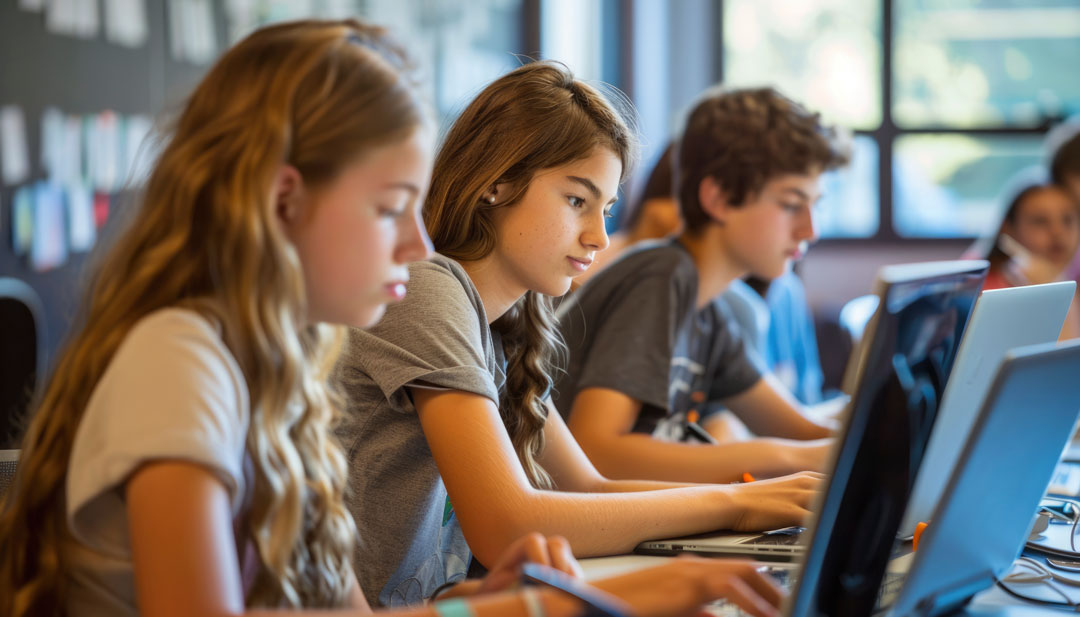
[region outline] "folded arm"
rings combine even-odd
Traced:
[[[581,391],[576,398],[570,416],[569,428],[597,469],[606,476],[617,478],[645,478],[654,480],[707,483],[726,483],[740,480],[745,471],[757,477],[773,477],[801,471],[821,471],[826,463],[830,441],[798,441],[765,438],[715,445],[700,443],[677,443],[658,440],[647,434],[635,433],[631,430],[641,410],[641,403],[623,393],[605,388],[588,388]]]

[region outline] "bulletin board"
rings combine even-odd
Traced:
[[[46,355],[51,364],[72,323],[82,296],[86,270],[114,223],[133,202],[136,193],[123,185],[105,193],[109,211],[96,235],[97,241],[90,249],[70,250],[60,264],[44,269],[16,251],[13,212],[18,189],[48,180],[50,174],[42,160],[42,119],[50,108],[68,118],[93,117],[108,111],[120,118],[143,117],[158,125],[165,114],[175,112],[208,67],[208,63],[187,61],[170,46],[170,20],[177,17],[169,0],[127,0],[113,3],[111,8],[138,6],[144,11],[145,37],[141,45],[119,45],[105,32],[108,0],[5,0],[0,1],[0,108],[16,106],[24,122],[27,162],[25,178],[11,185],[0,177],[0,277],[14,277],[30,285],[41,298],[44,309]],[[52,3],[98,11],[99,29],[95,35],[58,33],[47,14]],[[219,3],[206,0],[212,7],[215,29],[206,35],[213,37],[219,52],[226,39],[224,15]],[[0,164],[5,153],[0,148]]]

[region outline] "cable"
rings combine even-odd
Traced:
[[[1066,606],[1080,613],[1080,603],[1073,602],[1068,595],[1057,583],[1062,583],[1075,587],[1080,587],[1080,580],[1058,575],[1039,562],[1029,557],[1022,556],[1014,564],[1013,569],[1019,566],[1028,568],[1031,572],[1025,573],[1012,572],[1001,579],[995,578],[995,583],[1009,595],[1021,600],[1042,605],[1059,606]],[[1063,598],[1065,602],[1060,602],[1029,596],[1013,589],[1006,583],[1032,584],[1041,583]]]

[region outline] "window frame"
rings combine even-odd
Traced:
[[[996,127],[962,128],[931,125],[915,128],[900,128],[892,117],[894,34],[894,0],[878,0],[882,3],[880,88],[881,92],[881,125],[873,130],[855,130],[853,135],[870,137],[878,146],[879,227],[873,235],[865,237],[842,237],[822,238],[816,243],[820,246],[855,246],[886,243],[901,243],[911,246],[921,245],[930,246],[954,245],[959,241],[972,241],[973,236],[909,237],[898,234],[893,224],[894,200],[894,180],[892,172],[894,161],[894,146],[899,138],[912,135],[939,134],[967,135],[980,137],[991,136],[1033,136],[1044,137],[1059,119],[1045,118],[1041,124],[1027,127]],[[715,78],[717,83],[722,83],[724,60],[723,20],[725,0],[717,0],[718,6],[714,19],[714,36]]]

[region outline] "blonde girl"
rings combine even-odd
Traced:
[[[78,327],[60,359],[22,444],[18,476],[0,517],[0,615],[255,616],[282,609],[351,607],[356,615],[370,612],[350,565],[358,539],[345,503],[345,457],[329,429],[338,412],[324,379],[336,330],[319,322],[366,326],[377,320],[385,304],[401,297],[407,262],[428,256],[428,241],[419,223],[419,203],[428,186],[433,130],[407,73],[404,56],[376,28],[349,22],[298,22],[260,30],[226,54],[192,94],[150,179],[141,207],[95,273]],[[651,608],[632,576],[603,582],[642,614],[678,614],[726,592],[762,616],[773,614],[780,595],[746,566],[723,569],[699,564],[657,571],[658,581],[672,581],[688,592],[679,607]],[[505,593],[410,611],[416,615],[445,614],[450,608],[478,615],[577,614],[582,606],[576,599],[548,589],[528,597]],[[578,572],[564,540],[531,535],[515,543],[475,591],[505,588],[523,560],[531,560]]]
[[[493,82],[466,108],[447,135],[436,159],[431,189],[424,205],[424,220],[437,253],[430,261],[410,266],[410,293],[371,331],[353,330],[337,373],[348,399],[346,418],[340,432],[349,455],[354,492],[350,505],[366,548],[356,561],[368,599],[383,604],[412,603],[463,577],[472,557],[489,567],[514,539],[527,531],[566,536],[578,556],[626,553],[642,540],[719,529],[768,529],[802,522],[820,476],[810,473],[740,486],[690,486],[659,482],[611,481],[597,473],[547,401],[562,346],[555,329],[550,298],[561,295],[608,243],[603,223],[634,157],[634,138],[625,121],[602,95],[555,63],[539,62],[526,65]]]

